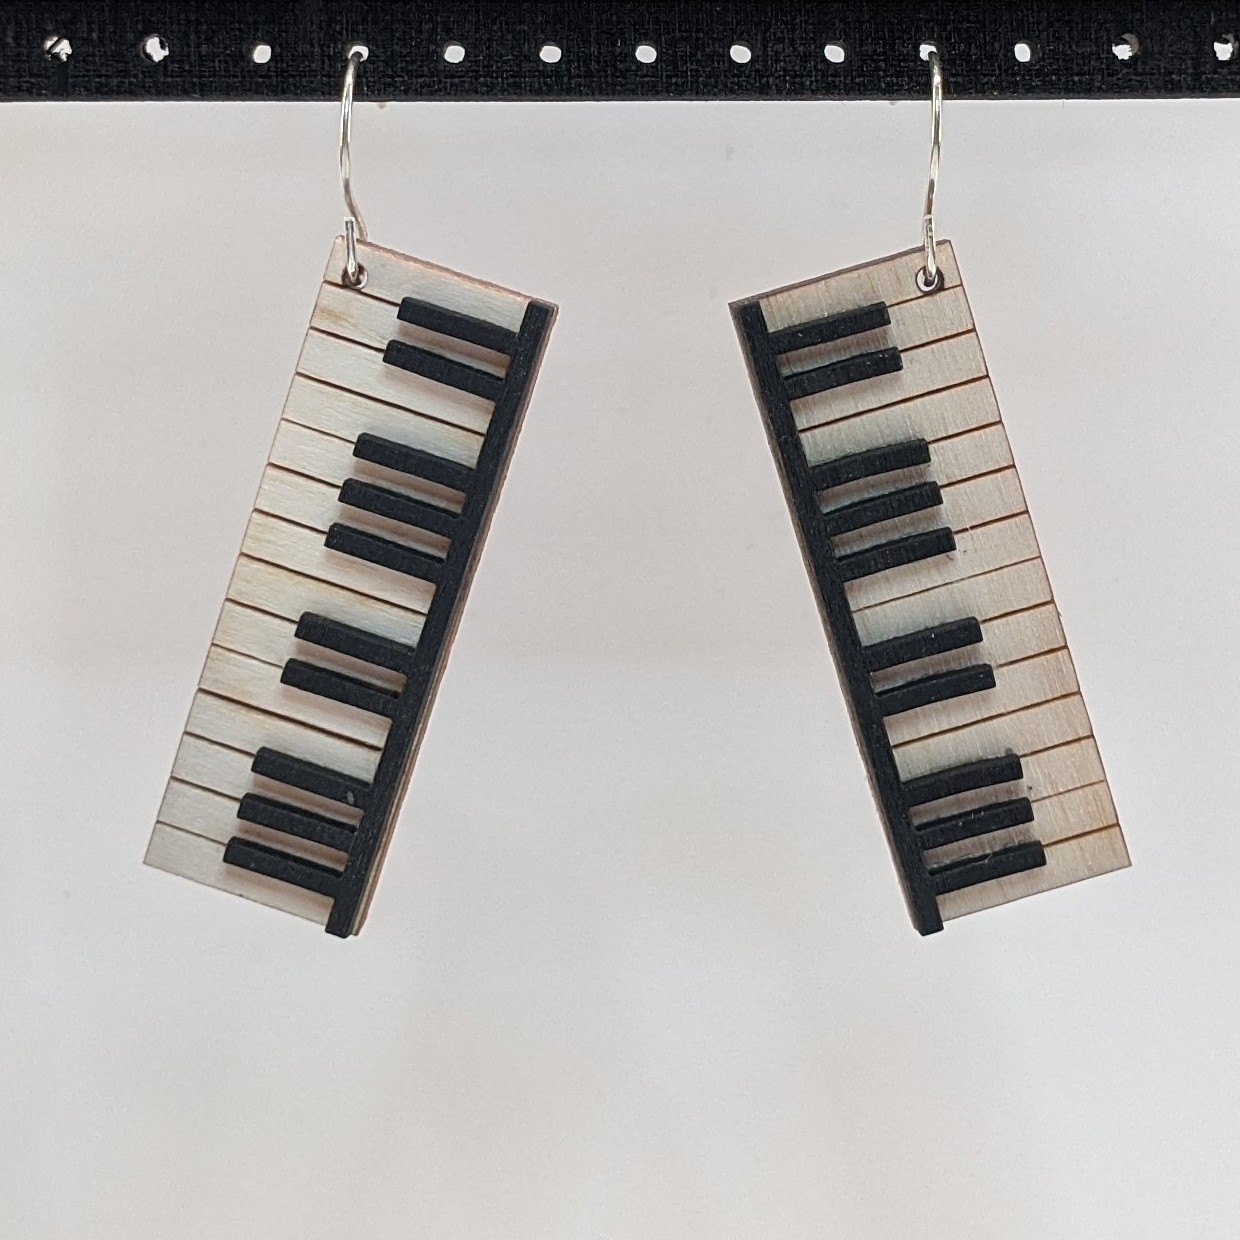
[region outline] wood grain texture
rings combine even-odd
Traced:
[[[369,277],[362,292],[341,286],[342,242],[337,238],[208,654],[146,856],[148,864],[310,919],[339,935],[355,934],[363,921],[533,383],[555,309],[544,303],[369,244],[358,246]],[[436,584],[328,547],[328,531],[342,524],[434,561]],[[277,866],[284,879],[249,869],[276,855],[315,863],[324,894],[298,886],[298,865]],[[392,341],[430,351],[429,378],[384,361]],[[462,364],[488,377],[490,400],[454,387]],[[365,435],[386,441],[403,455],[365,460]],[[278,781],[306,778],[280,754],[311,767],[310,791]],[[350,805],[325,799],[343,780],[350,789]],[[425,304],[397,314],[406,297]],[[496,349],[451,336],[453,328]],[[307,814],[320,825],[306,838]],[[419,466],[440,480],[417,476]]]
[[[923,933],[940,928],[944,920],[1127,865],[1127,852],[952,247],[941,242],[944,289],[928,296],[916,289],[919,249],[736,303],[733,309],[793,517],[914,921]],[[1007,755],[1020,756],[1021,778],[1006,785],[975,788],[928,804],[902,798],[904,782]],[[922,852],[915,847],[916,828],[1026,797],[1034,820],[1010,827],[992,816],[993,830],[966,839],[936,827],[923,838],[954,841]],[[988,857],[1005,851],[1025,869],[933,897],[927,895],[928,868]],[[847,381],[806,396],[808,370],[831,364]],[[900,366],[841,368],[850,358],[898,349]],[[956,633],[968,621],[968,642],[927,640],[937,625]],[[881,459],[887,472],[857,477],[857,454],[867,463]],[[865,647],[885,642],[884,659],[865,671]],[[869,555],[878,546],[905,546],[910,555]]]

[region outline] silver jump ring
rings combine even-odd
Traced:
[[[354,88],[358,66],[367,58],[364,50],[354,46],[349,51],[341,89],[341,107],[339,129],[339,172],[346,213],[344,224],[346,261],[342,276],[343,283],[350,288],[359,289],[364,286],[367,276],[366,269],[358,260],[357,241],[366,241],[368,236],[365,223],[353,193],[351,181],[351,131]]]
[[[943,77],[938,50],[930,49],[927,58],[930,66],[932,121],[929,172],[922,217],[922,235],[924,254],[924,264],[917,274],[916,285],[922,293],[934,293],[943,286],[943,274],[938,263],[934,211],[940,160]]]

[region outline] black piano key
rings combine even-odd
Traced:
[[[469,467],[433,454],[368,433],[362,433],[354,443],[353,456],[389,469],[461,492],[469,490],[473,477],[473,470]]]
[[[783,377],[788,400],[795,400],[902,370],[903,364],[898,348],[886,348],[842,359],[825,365],[789,374]]]
[[[872,673],[980,643],[982,639],[981,625],[974,617],[933,626],[862,647],[862,654],[866,669]]]
[[[223,860],[227,864],[288,883],[306,890],[334,898],[340,881],[341,872],[329,866],[292,855],[268,846],[233,836],[224,848]]]
[[[357,479],[345,479],[339,494],[340,504],[370,512],[410,526],[451,538],[459,522],[459,515],[384,487]]]
[[[427,554],[388,539],[339,523],[333,523],[329,528],[325,542],[327,548],[433,583],[439,582],[443,566],[443,561]]]
[[[260,825],[279,832],[324,845],[337,851],[347,852],[354,836],[354,830],[349,824],[267,797],[250,793],[243,796],[239,804],[237,818]]]
[[[360,810],[366,807],[371,787],[367,782],[320,765],[306,761],[267,747],[259,747],[250,768],[256,774],[272,780]]]
[[[906,805],[910,807],[926,804],[970,791],[1020,780],[1023,775],[1022,763],[1018,755],[1011,753],[998,757],[980,760],[937,771],[903,782],[901,786],[902,797]]]
[[[361,679],[298,659],[289,659],[281,672],[281,683],[362,710],[389,718],[394,714],[399,695],[396,691],[380,687]]]
[[[413,653],[414,647],[369,632],[357,627],[341,623],[314,613],[306,612],[300,617],[295,632],[296,637],[311,644],[349,656],[374,666],[400,672],[405,670]]]
[[[930,531],[896,539],[840,557],[835,561],[842,580],[847,582],[950,552],[955,549],[956,543],[951,530],[943,526]]]
[[[446,309],[412,297],[406,297],[401,302],[397,315],[399,320],[509,356],[515,347],[517,336],[514,331],[472,316]]]
[[[930,868],[927,874],[937,897],[988,881],[1041,867],[1046,864],[1045,849],[1041,843],[1033,842],[1018,845],[989,854]]]
[[[844,505],[824,512],[823,517],[828,534],[834,538],[885,521],[942,506],[942,495],[937,483],[931,481],[916,484],[867,499]]]
[[[1016,798],[995,803],[917,825],[915,829],[920,846],[925,851],[1031,822],[1035,819],[1032,804],[1027,798]]]
[[[879,302],[814,321],[797,325],[771,332],[769,338],[772,349],[778,355],[804,348],[846,338],[889,325],[890,317],[887,304]]]
[[[444,385],[493,401],[497,400],[503,386],[503,378],[473,366],[446,358],[429,350],[393,338],[388,342],[382,359],[385,363]]]
[[[931,459],[929,445],[925,439],[914,439],[845,456],[815,465],[810,471],[813,484],[819,491],[871,477],[928,464]]]
[[[879,691],[876,695],[881,715],[888,717],[926,706],[994,688],[995,682],[993,669],[987,664],[977,664],[920,678],[907,683]]]

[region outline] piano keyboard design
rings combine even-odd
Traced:
[[[945,281],[940,292],[923,296],[914,282],[923,260],[921,248],[734,304],[733,310],[760,405],[913,920],[922,934],[938,931],[948,919],[1126,866],[1128,857],[950,242],[938,246]]]
[[[554,307],[372,245],[358,245],[369,279],[361,292],[342,287],[343,242],[336,241],[146,857],[146,863],[317,921],[339,937],[360,930],[517,435],[554,315]]]

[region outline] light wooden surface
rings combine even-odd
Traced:
[[[935,295],[921,295],[914,283],[922,253],[913,251],[774,292],[759,300],[771,332],[880,301],[888,303],[891,326],[780,356],[784,376],[869,350],[894,346],[901,350],[902,370],[793,400],[792,410],[802,448],[810,465],[916,438],[929,441],[930,464],[835,488],[824,495],[826,510],[930,478],[942,488],[942,506],[882,523],[833,539],[836,554],[845,554],[895,538],[946,526],[955,534],[956,551],[849,582],[846,591],[861,641],[867,644],[972,615],[982,623],[983,643],[874,675],[875,689],[982,661],[994,667],[995,688],[906,711],[885,720],[901,779],[1012,751],[1021,755],[1025,778],[999,796],[1028,796],[1034,804],[1034,823],[932,851],[925,858],[933,865],[1036,839],[1046,846],[1047,866],[939,897],[941,916],[951,918],[1128,865],[1128,856],[952,247],[939,243],[945,288]],[[914,810],[915,823],[962,810],[978,802],[968,795]]]
[[[458,512],[461,494],[421,480],[400,477],[352,457],[353,442],[367,432],[473,467],[489,422],[491,402],[382,363],[386,341],[400,338],[502,376],[505,357],[398,321],[395,310],[405,296],[419,299],[517,330],[529,298],[370,244],[358,247],[369,277],[363,291],[341,287],[342,241],[336,240],[280,421],[147,853],[147,864],[322,923],[330,910],[329,899],[222,863],[223,848],[235,834],[318,861],[332,855],[312,844],[236,819],[238,801],[246,792],[273,792],[273,787],[248,769],[259,746],[270,746],[368,781],[373,778],[389,725],[388,719],[280,684],[285,660],[303,653],[293,631],[302,612],[314,611],[406,644],[416,643],[434,592],[433,584],[327,550],[323,534],[337,519],[436,555],[445,553],[446,540],[359,510],[341,508],[337,491],[347,476],[367,479]],[[340,818],[342,807],[280,785],[280,799]],[[314,648],[315,663],[359,675],[354,660]],[[366,679],[397,689],[400,677],[366,666]]]

